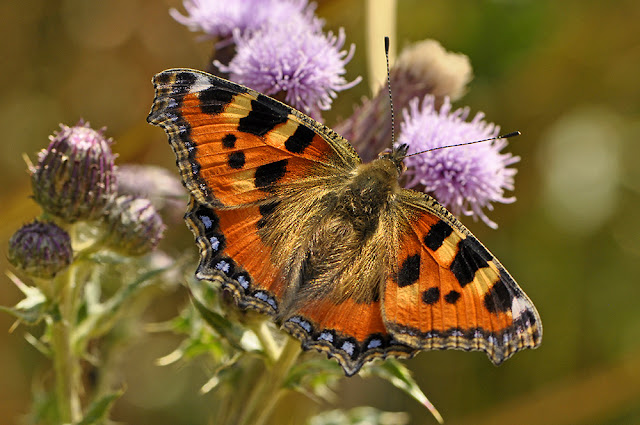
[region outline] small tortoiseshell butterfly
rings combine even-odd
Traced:
[[[290,333],[301,340],[303,348],[321,350],[336,358],[348,376],[357,373],[365,362],[385,356],[410,357],[420,350],[437,349],[480,350],[486,352],[493,363],[499,364],[521,349],[539,346],[543,329],[536,308],[500,263],[452,214],[427,194],[401,188],[398,181],[408,146],[401,146],[364,165],[350,144],[335,132],[293,108],[253,90],[206,73],[187,69],[172,69],[154,76],[155,98],[148,121],[163,128],[176,155],[181,177],[192,198],[185,217],[200,249],[199,280],[223,280],[223,287],[231,292],[238,306],[265,312]]]

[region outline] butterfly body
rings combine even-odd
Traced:
[[[453,348],[485,351],[493,362],[498,364],[520,349],[537,347],[543,330],[535,307],[500,263],[455,217],[428,195],[400,187],[406,145],[383,154],[371,163],[363,164],[349,143],[330,129],[282,103],[240,85],[197,71],[179,69],[166,71],[155,76],[156,97],[148,121],[164,128],[175,153],[182,178],[193,199],[185,217],[200,249],[201,261],[196,275],[201,279],[221,281],[240,307],[257,310],[272,316],[284,329],[301,340],[305,349],[315,348],[336,358],[349,376],[357,372],[365,362],[378,357],[394,356],[408,357],[423,349]]]

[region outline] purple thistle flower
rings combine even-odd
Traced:
[[[448,52],[435,40],[425,40],[408,46],[403,49],[390,71],[390,85],[393,90],[393,102],[399,112],[405,110],[413,98],[422,98],[428,94],[436,95],[435,104],[438,108],[446,95],[455,100],[461,97],[473,75],[469,58],[459,53]],[[350,141],[365,163],[376,158],[378,153],[389,147],[391,140],[392,125],[388,91],[385,84],[370,100],[365,98],[360,106],[355,109],[353,114],[334,127],[335,131]]]
[[[346,64],[352,59],[355,49],[353,43],[348,51],[341,50],[345,42],[345,33],[341,28],[337,36],[330,32],[326,35],[307,27],[289,22],[284,24],[265,27],[248,35],[242,35],[236,30],[237,53],[227,67],[219,62],[214,63],[223,72],[228,72],[232,80],[266,94],[275,95],[291,105],[306,112],[315,118],[320,118],[320,111],[329,109],[338,91],[351,88],[361,81],[360,77],[349,83],[344,77]]]
[[[437,150],[406,158],[408,187],[420,185],[456,215],[462,214],[481,218],[490,227],[497,228],[497,224],[487,217],[482,209],[493,210],[492,202],[513,203],[516,197],[504,197],[504,190],[514,190],[514,176],[518,170],[508,167],[521,159],[509,153],[499,153],[508,144],[504,138],[499,140],[461,147]],[[466,121],[469,114],[469,108],[462,108],[454,111],[447,96],[438,112],[435,108],[433,96],[429,95],[424,98],[421,109],[417,98],[410,102],[409,110],[404,111],[405,120],[401,125],[401,134],[396,144],[409,144],[409,154],[438,147],[473,141],[497,136],[500,128],[484,121],[484,114],[479,111],[471,121]]]
[[[235,29],[240,30],[242,34],[256,30],[270,24],[279,25],[283,22],[293,22],[302,26],[311,26],[317,30],[322,26],[322,22],[314,16],[315,4],[309,5],[307,0],[235,0],[231,1],[209,0],[184,0],[183,4],[188,16],[182,15],[177,9],[171,9],[170,14],[177,21],[186,26],[192,31],[202,31],[211,36],[225,40],[230,40]]]

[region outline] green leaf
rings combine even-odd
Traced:
[[[110,331],[120,316],[121,308],[125,302],[131,299],[135,293],[153,278],[167,270],[169,268],[160,268],[145,272],[138,276],[135,280],[119,289],[113,296],[103,303],[92,305],[86,315],[85,319],[79,324],[74,333],[74,346],[79,347],[83,346],[89,339],[99,337]]]
[[[218,365],[212,374],[210,378],[201,388],[200,393],[205,394],[209,392],[225,381],[230,380],[235,376],[237,372],[234,367],[240,358],[241,356],[238,352],[237,354],[223,362]]]
[[[30,408],[23,421],[26,424],[58,424],[60,423],[56,401],[56,399],[54,391],[47,390],[43,381],[36,378],[32,384],[32,399]]]
[[[304,394],[313,400],[319,403],[323,401],[330,402],[335,402],[335,395],[333,388],[344,376],[343,370],[338,363],[333,360],[314,355],[307,360],[296,364],[290,371],[283,385],[286,388],[294,390]]]
[[[219,313],[209,309],[195,297],[191,297],[192,302],[204,320],[216,334],[223,338],[234,348],[244,351],[241,342],[242,336],[244,332]]]
[[[31,305],[30,307],[26,308],[19,303],[14,307],[0,306],[0,311],[10,314],[18,319],[23,323],[30,325],[35,325],[46,316],[46,303]]]
[[[210,338],[199,339],[196,337],[191,337],[184,340],[180,343],[180,346],[170,353],[156,360],[156,365],[165,366],[181,360],[189,360],[203,354],[208,354],[216,358],[220,358],[224,356],[225,350],[219,340],[214,340]]]
[[[347,411],[341,410],[335,410],[324,412],[311,418],[307,425],[404,425],[409,423],[409,414],[402,412],[387,412],[381,411],[372,407],[357,407]]]
[[[25,333],[25,338],[29,344],[30,344],[39,351],[39,352],[48,357],[52,357],[52,353],[51,349],[47,344],[43,343],[40,339],[29,333]]]
[[[27,325],[35,325],[46,316],[49,305],[45,295],[39,288],[26,285],[16,276],[9,272],[6,274],[18,288],[26,296],[13,307],[0,306],[0,310],[12,315]]]
[[[152,279],[170,269],[172,267],[164,267],[147,271],[138,276],[135,280],[125,286],[121,289],[111,298],[105,303],[111,310],[117,310],[125,301],[129,299],[134,292],[143,287]]]
[[[208,302],[212,294],[208,292],[208,288],[205,288],[197,283],[189,284],[191,295],[191,300],[202,318],[216,334],[223,338],[233,347],[241,351],[245,351],[241,342],[242,337],[246,330],[232,322],[209,306],[213,302]]]
[[[88,408],[84,418],[76,425],[91,425],[101,423],[107,416],[113,404],[125,392],[122,390],[105,395],[93,401]]]
[[[403,391],[409,395],[427,408],[439,423],[444,423],[443,418],[419,387],[408,368],[395,359],[391,358],[383,362],[373,363],[362,369],[361,376],[366,377],[367,375],[379,377],[386,380],[396,387]]]

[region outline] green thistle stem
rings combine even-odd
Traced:
[[[268,327],[267,320],[263,320],[257,325],[249,326],[254,332],[263,348],[265,354],[271,365],[277,360],[279,352],[279,348],[272,335]]]
[[[82,412],[79,394],[80,382],[80,374],[79,365],[72,346],[72,333],[75,320],[75,304],[74,300],[76,269],[73,262],[68,269],[56,277],[53,282],[55,292],[52,297],[57,298],[59,309],[59,316],[52,319],[51,326],[51,344],[56,382],[56,399],[59,415],[60,423],[76,423],[82,419]],[[73,237],[73,227],[70,233]]]
[[[295,363],[301,351],[300,342],[288,336],[273,367],[266,369],[254,388],[250,396],[243,415],[238,423],[240,425],[263,425],[270,416],[272,411],[283,392],[282,385],[287,376],[288,372]]]

